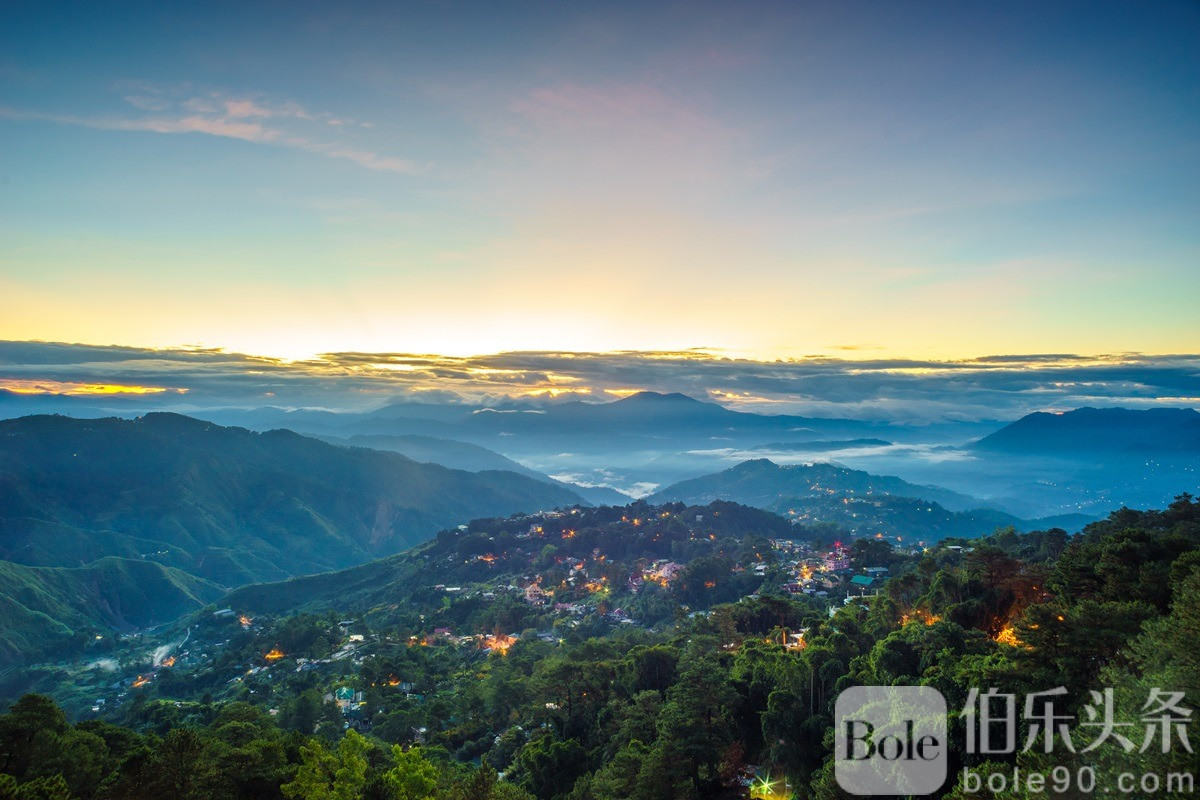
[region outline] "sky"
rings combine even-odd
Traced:
[[[476,361],[496,354],[625,353],[631,369],[668,352],[750,365],[817,357],[841,364],[960,364],[995,356],[1066,354],[1098,365],[1200,354],[1200,7],[1193,2],[815,3],[394,3],[67,4],[6,2],[0,10],[0,339],[182,351],[227,353],[327,367],[345,353]],[[0,381],[71,379],[37,361],[4,365]]]

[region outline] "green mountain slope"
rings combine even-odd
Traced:
[[[224,427],[174,414],[148,414],[140,419],[81,420],[48,415],[0,421],[0,559],[36,566],[81,566],[108,554],[163,562],[228,587],[341,568],[400,551],[444,528],[477,517],[577,504],[581,498],[564,488],[505,471],[467,472],[416,462],[395,453],[334,446],[286,431],[259,433]]]
[[[39,655],[52,655],[68,647],[81,645],[97,633],[147,627],[171,621],[220,597],[224,590],[210,582],[152,562],[109,557],[83,568],[43,568],[0,562],[0,664],[8,664]]]

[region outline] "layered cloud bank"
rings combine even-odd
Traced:
[[[713,351],[576,353],[560,352],[513,352],[467,357],[398,353],[330,352],[312,360],[291,361],[206,349],[153,349],[12,341],[0,342],[0,387],[11,409],[18,399],[65,398],[94,407],[192,410],[204,408],[269,406],[364,410],[395,402],[453,402],[515,407],[575,399],[598,403],[643,390],[683,393],[747,411],[914,422],[1014,418],[1028,412],[1089,406],[1200,406],[1200,355],[998,355],[958,361],[811,358],[769,362],[725,357]]]

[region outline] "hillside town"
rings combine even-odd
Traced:
[[[750,510],[726,504],[701,510],[666,507],[659,509],[568,509],[469,523],[413,554],[429,574],[447,577],[420,591],[425,612],[402,622],[372,615],[324,621],[319,639],[294,652],[277,634],[282,618],[237,607],[217,608],[195,617],[187,627],[156,635],[129,635],[118,642],[121,658],[95,658],[86,665],[63,666],[63,674],[89,694],[83,711],[102,718],[157,684],[174,685],[182,674],[217,671],[228,676],[210,690],[216,696],[269,696],[292,675],[324,687],[322,701],[339,712],[344,726],[368,731],[372,714],[363,690],[384,689],[399,702],[419,704],[438,690],[410,674],[389,674],[364,684],[362,668],[380,653],[403,647],[451,653],[458,659],[501,657],[524,638],[558,646],[575,628],[649,630],[669,623],[674,606],[689,617],[707,616],[714,604],[773,595],[793,597],[830,616],[842,605],[871,598],[891,572],[887,562],[914,555],[879,539],[813,540],[795,519],[772,531],[743,530],[731,536],[721,518]],[[691,556],[629,557],[631,540],[661,547],[697,547]],[[507,627],[485,613],[499,609],[511,614]],[[785,633],[785,645],[798,646],[803,633]],[[458,610],[473,609],[465,618]]]

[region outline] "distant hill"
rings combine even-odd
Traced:
[[[767,459],[753,459],[720,472],[673,484],[647,498],[649,502],[680,502],[700,504],[717,500],[725,500],[762,508],[774,507],[780,500],[849,495],[868,497],[876,495],[915,497],[938,503],[955,511],[979,507],[984,504],[977,499],[936,486],[917,486],[896,477],[875,475],[826,463],[781,466]]]
[[[49,656],[66,647],[78,647],[98,634],[107,635],[112,629],[129,630],[170,622],[219,598],[224,591],[215,584],[154,562],[108,557],[82,568],[43,568],[0,562],[0,666],[40,655]]]
[[[45,415],[0,421],[0,559],[37,566],[81,566],[107,554],[161,561],[226,587],[336,569],[400,551],[442,529],[479,516],[539,510],[581,503],[581,497],[565,488],[506,471],[467,472],[414,461],[396,453],[331,445],[287,431],[255,433],[172,414],[155,413],[131,420],[113,418],[88,420]]]
[[[993,509],[950,511],[937,503],[915,498],[875,494],[869,497],[851,498],[844,495],[783,499],[769,509],[803,524],[823,523],[836,525],[857,536],[881,535],[889,539],[900,537],[907,543],[932,543],[948,537],[977,538],[1010,526],[1021,531],[1040,530],[1058,527],[1074,533],[1095,520],[1093,516],[1078,514],[1032,520],[1027,520]]]
[[[981,439],[973,445],[975,450],[1007,453],[1066,457],[1102,454],[1136,456],[1156,453],[1200,456],[1200,413],[1193,409],[1164,408],[1137,410],[1118,408],[1082,408],[1060,414],[1040,412],[1028,415]]]
[[[915,485],[895,477],[881,476],[824,463],[782,466],[762,458],[745,462],[721,472],[674,484],[647,498],[651,502],[683,502],[693,504],[724,500],[767,509],[806,524],[831,523],[863,537],[880,533],[888,537],[900,536],[910,541],[933,541],[950,536],[974,537],[989,534],[999,527],[1013,526],[1024,531],[1053,526],[1077,531],[1096,517],[1080,514],[1041,520],[1027,520],[984,506],[983,501],[939,487]]]
[[[491,470],[505,470],[517,473],[573,491],[591,503],[599,505],[625,504],[631,498],[615,490],[601,487],[585,487],[558,481],[501,454],[472,443],[421,435],[378,435],[356,435],[346,439],[330,436],[315,436],[326,442],[397,452],[415,461],[475,472]]]

